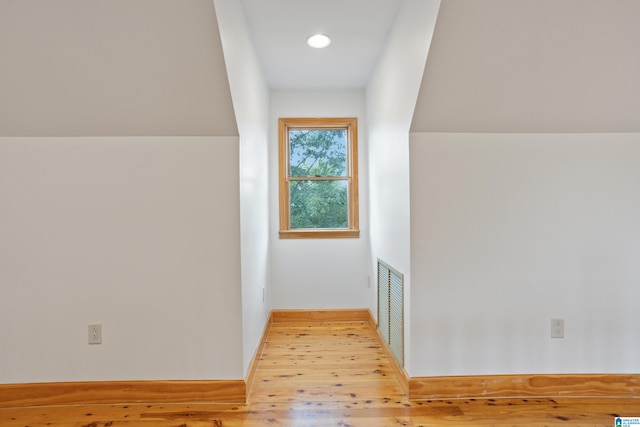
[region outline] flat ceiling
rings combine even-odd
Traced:
[[[364,88],[385,45],[401,4],[401,0],[241,0],[253,42],[269,86],[274,89],[293,89],[300,90]],[[331,36],[332,44],[326,49],[314,49],[306,46],[306,38],[313,33],[323,33]]]

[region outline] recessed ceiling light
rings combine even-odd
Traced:
[[[309,36],[307,39],[307,43],[310,47],[317,48],[324,48],[330,45],[331,41],[330,37],[324,34],[316,34]]]

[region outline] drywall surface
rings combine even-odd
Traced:
[[[0,138],[0,383],[64,381],[190,379],[243,379],[240,269],[240,227],[237,137],[128,137],[106,138]],[[87,324],[102,323],[103,345],[88,345]]]
[[[640,134],[458,134],[414,133],[410,137],[411,185],[411,376],[531,373],[628,373],[640,370],[638,330],[640,291],[640,221]],[[565,339],[550,338],[550,318],[565,319]]]
[[[409,128],[425,65],[440,1],[406,0],[400,10],[385,50],[378,63],[366,90],[367,121],[369,137],[370,219],[372,281],[372,287],[369,297],[369,307],[373,313],[377,313],[376,274],[375,267],[379,258],[404,274],[405,294],[405,366],[410,369],[410,310],[411,288],[409,198]]]
[[[500,0],[443,0],[440,10],[411,129],[412,132],[487,132],[552,133],[575,132],[640,132],[640,88],[637,77],[640,73],[640,56],[638,45],[640,38],[640,2],[633,0],[546,0],[524,1]]]
[[[0,1],[0,136],[238,136],[231,100],[214,6],[212,0],[120,0],[98,1],[72,0]]]
[[[262,73],[260,65],[250,40],[241,3],[236,0],[215,0],[230,87],[240,135],[240,194],[242,265],[243,359],[245,374],[259,344],[269,313],[270,273],[269,230],[269,149],[268,145],[269,131],[269,91]]]
[[[345,91],[272,91],[270,114],[270,170],[272,261],[272,289],[271,300],[274,309],[364,308],[368,306],[368,276],[370,269],[367,255],[369,251],[368,226],[368,200],[367,137],[364,119],[364,92],[360,90]],[[279,239],[278,168],[278,117],[358,117],[359,192],[360,238],[354,239]]]

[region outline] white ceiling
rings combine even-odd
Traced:
[[[512,133],[615,132],[639,132],[640,126],[640,4],[638,0],[587,1],[583,0],[534,0],[524,1],[502,0],[442,1],[411,126],[411,132],[508,132]]]
[[[348,89],[365,87],[380,54],[385,46],[388,34],[392,27],[403,0],[241,0],[253,42],[262,65],[269,87],[276,89]],[[306,37],[317,32],[332,36],[332,44],[326,49],[312,49],[306,45]]]
[[[178,1],[174,0],[59,0],[32,0],[8,1],[0,0],[0,136],[133,136],[178,135],[183,136],[238,135],[214,5],[211,0]]]

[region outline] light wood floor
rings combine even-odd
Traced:
[[[264,350],[260,359],[248,405],[144,404],[0,409],[0,427],[44,426],[111,427],[157,426],[161,427],[310,426],[426,426],[614,426],[614,416],[640,416],[640,399],[484,399],[408,402],[399,385],[374,333],[366,322],[334,322],[330,323],[274,323],[269,332]]]

